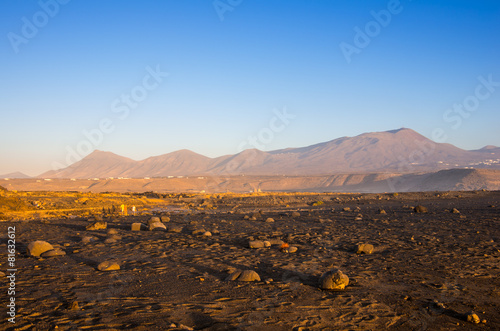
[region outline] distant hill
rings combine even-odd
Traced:
[[[72,191],[95,192],[145,192],[149,191],[160,192],[202,192],[209,193],[232,192],[242,193],[253,192],[356,192],[372,193],[395,192],[448,191],[493,190],[500,190],[500,170],[488,169],[450,169],[433,172],[405,174],[388,173],[341,174],[317,176],[196,176],[177,178],[97,179],[53,179],[48,181],[33,179],[15,179],[8,182],[10,190],[27,191]]]
[[[365,133],[354,137],[344,137],[306,147],[285,149],[266,152],[255,149],[249,149],[237,154],[211,158],[186,150],[178,151],[137,161],[108,152],[95,151],[80,161],[64,169],[46,172],[38,177],[47,178],[98,178],[116,177],[138,178],[149,177],[223,175],[283,175],[304,176],[349,173],[391,172],[404,173],[425,172],[456,168],[477,168],[500,169],[500,147],[488,146],[479,150],[467,151],[456,147],[450,144],[436,143],[410,129],[403,128],[384,132]]]
[[[31,178],[31,176],[29,176],[21,172],[14,172],[12,173],[7,174],[3,175],[0,175],[0,178],[4,178],[19,179]]]

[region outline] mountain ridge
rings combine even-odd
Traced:
[[[281,149],[270,151],[263,151],[256,149],[248,149],[236,154],[211,158],[186,149],[151,157],[137,161],[109,152],[96,150],[81,160],[64,169],[48,171],[38,176],[45,178],[95,178],[118,177],[135,178],[150,177],[224,175],[322,175],[338,173],[392,172],[405,173],[446,169],[458,167],[500,168],[500,149],[489,147],[481,150],[467,151],[450,144],[434,142],[408,127],[395,130],[365,133],[352,137],[341,137],[332,140],[303,147]]]

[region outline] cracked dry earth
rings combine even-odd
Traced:
[[[6,234],[8,226],[15,226],[17,239],[16,324],[8,323],[5,311],[7,284],[3,281],[0,289],[3,302],[0,329],[27,330],[327,330],[500,330],[500,192],[451,192],[445,195],[429,194],[401,194],[396,198],[365,195],[355,199],[345,195],[330,199],[317,207],[304,204],[300,199],[291,207],[273,205],[269,201],[236,208],[230,203],[207,212],[183,211],[171,214],[167,227],[182,226],[182,232],[149,231],[131,232],[132,222],[147,222],[151,215],[108,218],[108,230],[86,231],[87,219],[57,219],[23,222],[5,222],[0,224],[1,233]],[[351,279],[344,291],[327,291],[318,289],[319,276],[337,266]],[[27,256],[26,245],[33,240],[44,240],[65,250],[67,255],[44,259]],[[256,249],[248,248],[249,240],[278,238],[298,248],[296,253],[283,253],[278,245]],[[234,269],[252,269],[260,275],[261,282],[224,281]],[[97,271],[97,264],[111,259],[121,264],[121,270],[107,272]],[[357,243],[370,243],[376,248],[372,254],[356,254]],[[104,243],[109,229],[116,229],[118,236],[115,243]],[[466,313],[474,311],[482,322],[478,324],[467,322]],[[428,213],[416,213],[410,208],[417,205],[427,206]],[[212,231],[212,237],[192,233],[198,229]],[[263,211],[257,220],[245,219],[245,215],[251,216],[259,210]],[[82,243],[83,236],[92,236],[97,240]],[[7,243],[4,235],[0,249],[7,251]],[[6,254],[2,254],[2,272],[6,267]],[[273,218],[275,223],[267,223],[266,218]],[[456,207],[461,213],[450,213]],[[291,214],[299,210],[300,216]]]

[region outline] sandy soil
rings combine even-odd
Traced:
[[[0,329],[25,330],[273,330],[500,330],[500,192],[448,192],[444,193],[367,194],[363,195],[332,194],[319,196],[297,195],[219,198],[212,201],[198,201],[199,205],[213,204],[213,208],[202,211],[191,208],[162,214],[170,217],[167,228],[182,228],[181,232],[151,231],[131,232],[131,223],[147,222],[152,215],[107,217],[107,230],[86,230],[89,220],[79,217],[63,217],[40,220],[0,222],[2,259],[0,271],[7,272],[7,227],[15,227],[16,245],[16,325],[8,323],[6,311],[8,284],[2,282],[0,289],[2,303]],[[329,291],[318,289],[319,276],[333,267],[338,267],[351,279],[344,291]],[[44,259],[27,256],[27,245],[33,240],[44,240],[65,251],[67,255]],[[294,253],[281,252],[279,244],[266,248],[252,249],[247,245],[251,239],[279,239],[299,249]],[[262,280],[255,282],[224,281],[234,269],[255,270]],[[119,262],[122,270],[105,272],[97,270],[97,264],[108,260]],[[369,243],[375,246],[373,254],[356,254],[357,243]],[[483,322],[476,324],[467,321],[466,313],[474,311]],[[110,229],[116,229],[115,242],[105,242]],[[427,207],[428,213],[417,213],[411,208],[418,205]],[[81,242],[86,235],[96,239],[89,243]],[[210,231],[212,236],[204,236],[194,230]],[[451,213],[452,208],[458,209],[459,213]]]

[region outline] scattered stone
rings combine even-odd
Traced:
[[[117,230],[112,228],[113,229],[108,229],[107,234],[108,235],[117,235],[118,233],[118,231]]]
[[[291,216],[292,218],[296,218],[300,217],[301,213],[300,215],[300,212],[296,211],[294,211],[291,213]]]
[[[150,225],[156,223],[161,223],[161,221],[159,217],[151,217],[148,221],[148,225]]]
[[[244,218],[246,220],[250,219],[250,216],[249,215],[245,215]]]
[[[265,222],[268,223],[274,223],[275,222],[273,218],[267,218]]]
[[[86,230],[90,230],[92,231],[106,229],[107,227],[107,222],[104,222],[98,221],[91,224],[86,227]]]
[[[374,246],[370,244],[358,244],[357,246],[356,253],[359,254],[372,254],[373,250],[374,250]]]
[[[34,241],[29,243],[28,248],[28,252],[31,256],[35,256],[38,257],[43,253],[50,250],[53,250],[54,248],[51,244],[45,241]]]
[[[264,245],[264,247],[269,248],[267,247],[271,247],[271,243],[268,241],[263,241]]]
[[[161,216],[161,222],[166,223],[170,222],[170,217],[166,216]]]
[[[262,248],[266,247],[264,241],[258,240],[252,240],[254,241],[249,241],[249,248]]]
[[[272,238],[274,239],[269,239],[270,244],[273,245],[278,245],[282,246],[280,245],[284,244],[284,241],[278,238]]]
[[[209,231],[207,231],[203,233],[203,236],[210,237],[208,236],[212,236],[212,233]]]
[[[459,214],[460,212],[458,209],[454,208],[451,210],[451,213]]]
[[[414,210],[417,213],[427,213],[428,211],[428,209],[426,207],[419,205],[415,207]]]
[[[350,211],[351,211],[351,208],[349,207],[345,207],[344,206],[343,211],[347,211],[345,212]]]
[[[379,209],[378,213],[381,214],[387,214],[385,210],[383,209]]]
[[[110,261],[104,261],[99,264],[97,268],[100,271],[109,271],[120,270],[120,266],[118,263]]]
[[[71,310],[80,310],[80,309],[79,305],[77,301],[75,301],[71,303],[68,308]]]
[[[181,233],[183,231],[183,227],[179,225],[170,225],[168,228],[168,232],[177,233]]]
[[[167,230],[166,225],[160,222],[156,222],[154,223],[150,223],[149,226],[149,230],[151,231],[155,231],[162,230],[166,231]]]
[[[290,246],[288,249],[288,253],[293,253],[297,252],[298,248],[294,246]]]
[[[320,288],[328,290],[343,290],[349,284],[349,280],[348,276],[338,269],[333,269],[321,275],[320,282]]]
[[[204,229],[196,229],[192,231],[192,235],[204,235],[205,232],[208,232]]]
[[[132,223],[131,227],[131,231],[141,231],[144,225],[141,223]]]
[[[54,257],[58,256],[62,256],[66,255],[66,252],[63,250],[59,248],[54,248],[56,249],[49,250],[41,254],[40,256],[44,258]]]
[[[82,236],[81,242],[85,244],[87,244],[94,241],[97,241],[97,238],[90,236],[84,236],[83,238]]]
[[[477,324],[481,323],[481,321],[479,317],[476,313],[472,312],[470,312],[466,314],[467,322],[468,322],[472,323]]]
[[[107,244],[112,244],[117,242],[119,241],[115,238],[109,238],[105,239],[104,243]]]
[[[287,253],[288,253],[289,245],[288,243],[283,243],[280,248],[281,251]]]

